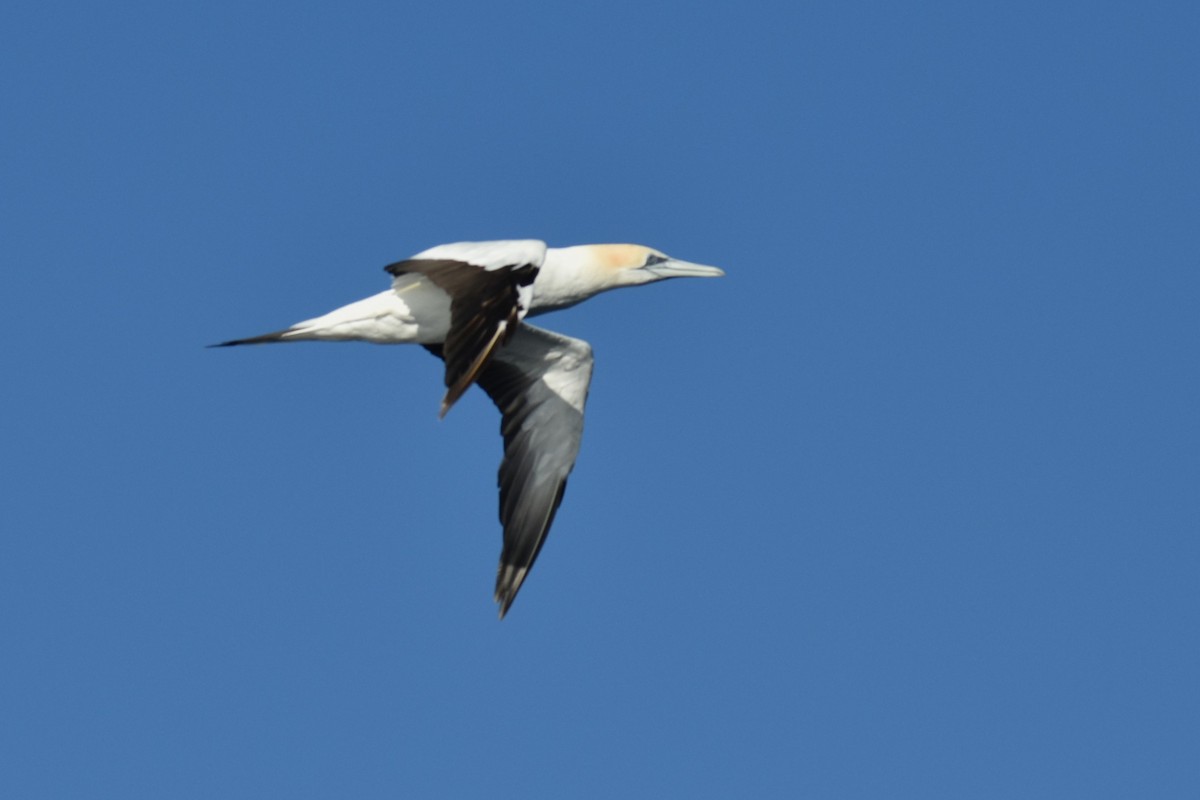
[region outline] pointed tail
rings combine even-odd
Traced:
[[[248,338],[231,340],[206,346],[210,348],[227,347],[241,345],[270,343],[283,341],[287,340],[286,334],[295,333],[294,328],[290,328],[274,332]]]

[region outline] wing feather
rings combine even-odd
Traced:
[[[584,410],[593,366],[592,351],[586,342],[521,323],[505,347],[495,352],[476,380],[502,413],[501,431],[504,441],[504,456],[498,474],[500,520],[503,527],[503,545],[494,593],[503,619],[538,556],[561,503],[568,478],[578,456],[583,427]],[[440,349],[429,347],[437,355]]]
[[[412,273],[423,275],[451,297],[451,320],[443,351],[446,366],[444,380],[447,390],[440,413],[443,417],[477,377],[495,352],[507,342],[528,311],[532,296],[532,285],[544,259],[546,245],[533,239],[504,242],[469,242],[438,246],[407,260],[389,265],[384,269],[398,279]]]

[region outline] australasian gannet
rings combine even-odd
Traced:
[[[439,412],[442,417],[472,384],[477,382],[501,411],[504,454],[498,477],[503,544],[494,592],[503,619],[540,551],[560,503],[580,447],[584,409],[594,362],[589,343],[524,323],[523,318],[572,306],[603,291],[679,277],[716,277],[724,274],[720,269],[677,260],[649,247],[627,244],[549,248],[538,239],[442,244],[384,268],[393,278],[391,289],[273,333],[224,342],[214,347],[309,340],[358,340],[383,344],[419,343],[444,360],[446,393]]]

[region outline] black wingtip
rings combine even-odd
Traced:
[[[444,419],[450,410],[467,390],[471,384],[467,384],[449,388],[442,401],[439,412],[439,419]]]
[[[494,596],[495,601],[499,604],[499,618],[503,619],[512,605],[519,591],[528,572],[528,568],[519,568],[512,564],[506,564],[502,562],[498,570]]]

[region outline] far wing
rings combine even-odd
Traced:
[[[476,380],[501,411],[505,454],[497,476],[500,493],[499,516],[503,526],[503,545],[494,592],[503,619],[542,547],[564,493],[567,480],[578,455],[582,433],[584,409],[593,367],[592,349],[586,342],[522,323],[504,348],[498,350]]]
[[[443,348],[446,392],[440,413],[443,417],[477,377],[497,348],[506,342],[528,311],[532,295],[532,285],[545,256],[546,244],[536,239],[487,242],[466,242],[439,246],[384,268],[397,279],[412,272],[424,275],[451,297],[451,323]]]

